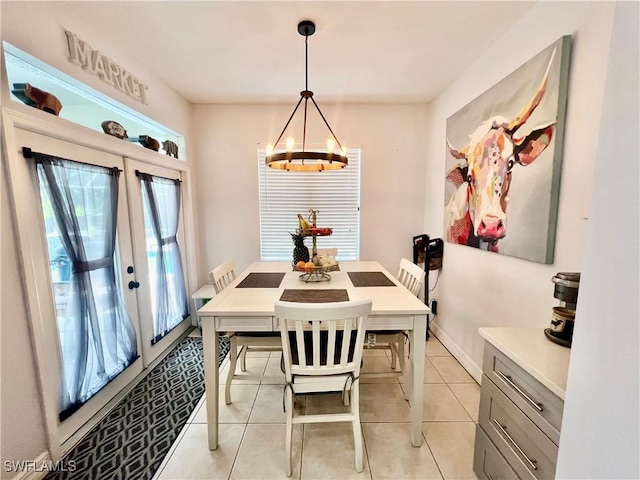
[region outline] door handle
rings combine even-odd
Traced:
[[[128,284],[128,288],[131,289],[137,289],[140,285],[140,283],[136,281],[130,281]]]

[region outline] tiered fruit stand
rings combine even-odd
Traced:
[[[325,266],[321,265],[317,252],[317,236],[328,236],[332,234],[332,228],[318,228],[316,225],[318,210],[310,209],[310,225],[308,229],[298,228],[296,233],[306,236],[312,237],[312,255],[310,260],[314,265],[314,269],[306,272],[300,275],[300,279],[306,283],[311,282],[329,281],[331,277],[327,272],[338,269],[338,265]]]

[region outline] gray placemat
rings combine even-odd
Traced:
[[[304,303],[318,303],[345,302],[350,300],[346,289],[285,289],[280,298],[281,301]]]
[[[355,288],[356,287],[368,287],[391,286],[396,286],[396,284],[391,280],[382,272],[347,272]]]
[[[264,273],[251,273],[238,284],[236,288],[278,288],[285,275],[285,272],[269,273]]]

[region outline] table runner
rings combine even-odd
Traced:
[[[274,273],[251,273],[238,284],[236,288],[278,288],[285,275],[284,271]]]
[[[319,303],[340,302],[349,301],[348,293],[346,289],[285,289],[280,297],[280,301],[285,301],[303,303]]]
[[[382,272],[347,272],[354,287],[367,287],[390,286],[396,286],[396,284],[391,280]]]

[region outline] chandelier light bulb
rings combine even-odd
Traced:
[[[267,146],[266,144],[266,155],[268,156],[272,155],[274,150],[274,146],[272,144],[268,144]]]
[[[347,155],[347,147],[343,145],[341,149],[341,154],[346,157]]]
[[[295,145],[295,141],[293,137],[289,136],[286,140],[286,147],[287,151],[292,151]]]
[[[326,143],[327,145],[326,149],[328,153],[333,153],[335,146],[335,142],[333,138],[329,138]]]

